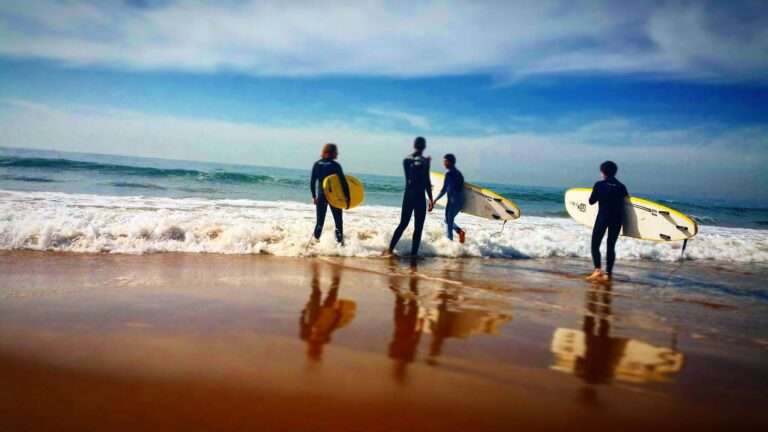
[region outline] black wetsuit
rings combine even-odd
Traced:
[[[448,196],[445,213],[445,217],[447,229],[447,236],[449,240],[453,240],[453,232],[461,233],[462,229],[455,223],[455,218],[462,209],[464,204],[464,179],[462,174],[454,165],[445,175],[442,189],[438,195],[434,200],[438,201],[446,192]]]
[[[600,245],[605,234],[608,230],[606,261],[606,272],[611,275],[615,259],[615,245],[622,227],[624,212],[625,198],[629,195],[625,186],[615,178],[609,178],[595,183],[589,201],[591,205],[599,202],[599,208],[592,234],[591,249],[594,267],[601,268],[601,262]]]
[[[344,194],[349,204],[350,200],[350,195],[348,183],[340,165],[336,161],[329,159],[320,159],[313,165],[310,188],[313,198],[317,198],[316,209],[317,220],[314,232],[314,238],[319,239],[321,235],[327,210],[329,205],[324,194],[322,186],[324,179],[329,176],[335,174],[339,176]],[[336,238],[339,243],[343,243],[343,225],[342,210],[331,206],[331,211],[336,227]],[[320,187],[316,188],[319,182]]]
[[[403,164],[406,183],[401,212],[401,220],[393,235],[390,245],[390,250],[393,250],[410,222],[411,214],[415,214],[415,221],[411,251],[411,256],[417,256],[427,209],[427,203],[425,199],[425,192],[431,201],[432,195],[430,177],[430,158],[424,156],[420,153],[414,153],[404,159]]]

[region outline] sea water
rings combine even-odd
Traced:
[[[398,221],[404,181],[399,177],[359,174],[346,167],[366,184],[365,204],[345,214],[346,247],[338,247],[330,233],[334,223],[328,218],[325,235],[317,245],[308,243],[315,221],[309,188],[309,170],[304,170],[87,154],[0,148],[0,249],[21,249],[87,252],[145,253],[170,251],[243,254],[262,253],[287,256],[313,255],[376,256],[384,250]],[[428,216],[422,250],[426,256],[520,258],[589,257],[590,230],[569,219],[563,208],[563,188],[505,185],[479,182],[516,202],[522,208],[523,217],[504,226],[499,222],[461,214],[457,220],[470,234],[465,246],[445,239],[440,208]],[[652,198],[695,217],[701,225],[700,233],[691,241],[684,256],[690,260],[768,264],[768,209],[753,205],[702,199],[682,199],[660,195]],[[662,243],[622,239],[617,255],[619,260],[675,261],[681,257],[681,243]],[[403,253],[409,249],[408,234],[398,246]]]

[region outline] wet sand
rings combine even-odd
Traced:
[[[282,430],[286,431],[359,430],[583,430],[599,428],[630,430],[710,430],[759,429],[767,425],[768,343],[764,302],[733,293],[748,292],[764,280],[764,273],[689,266],[681,270],[658,264],[625,265],[612,287],[587,284],[578,276],[588,265],[584,260],[425,260],[415,264],[400,260],[168,254],[138,256],[0,252],[0,383],[0,430]]]

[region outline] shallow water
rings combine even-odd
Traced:
[[[217,200],[197,198],[126,197],[48,192],[0,191],[0,249],[21,249],[49,251],[130,253],[181,252],[240,254],[268,254],[284,256],[339,256],[370,257],[379,255],[387,246],[399,217],[399,208],[367,205],[345,212],[346,247],[338,248],[332,235],[333,223],[329,220],[319,244],[309,244],[315,221],[313,205],[286,201],[263,201],[227,199]],[[449,241],[445,236],[441,209],[428,214],[421,251],[424,255],[448,257],[490,257],[516,259],[569,257],[589,257],[590,230],[570,219],[530,216],[505,224],[462,214],[456,220],[469,233],[466,245]],[[768,230],[703,226],[686,250],[685,259],[699,262],[764,263],[768,263]],[[677,261],[682,257],[681,242],[662,243],[622,238],[617,247],[618,261]],[[410,228],[396,250],[404,255],[410,248]]]
[[[15,149],[0,147],[0,189],[23,191],[41,191],[114,196],[138,196],[171,198],[242,199],[261,201],[278,201],[309,202],[309,171],[305,170],[168,160],[120,156]],[[768,225],[768,208],[765,203],[736,201],[719,199],[669,196],[662,191],[638,191],[629,186],[633,195],[644,196],[646,192],[655,200],[694,216],[701,224],[765,229]],[[525,216],[567,217],[563,204],[563,195],[566,188],[485,183],[468,178],[468,181],[489,187],[516,202]],[[366,205],[400,207],[404,181],[399,177],[355,173],[354,167],[346,166],[347,173],[359,176],[366,186]]]

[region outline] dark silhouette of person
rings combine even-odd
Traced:
[[[451,337],[452,322],[448,313],[448,305],[449,301],[454,300],[455,296],[451,295],[447,289],[443,289],[437,294],[439,302],[437,308],[437,322],[431,327],[432,337],[429,352],[429,358],[428,362],[433,365],[437,364],[437,358],[442,353],[442,349],[445,339]]]
[[[615,369],[622,357],[627,340],[623,338],[612,338],[610,334],[611,324],[610,325],[612,294],[611,286],[594,283],[586,295],[586,308],[588,312],[584,317],[582,328],[585,336],[586,351],[584,357],[577,360],[576,367],[576,374],[590,384],[601,384],[611,382]]]
[[[320,159],[314,163],[311,173],[310,188],[314,204],[316,205],[316,223],[313,235],[316,240],[320,240],[328,207],[331,207],[331,211],[336,227],[335,233],[337,242],[343,245],[343,213],[341,209],[330,206],[325,195],[323,185],[323,181],[328,177],[332,175],[337,175],[340,181],[348,209],[350,204],[350,193],[348,183],[341,166],[336,160],[338,156],[338,148],[336,144],[328,143],[323,146]]]
[[[426,140],[422,137],[417,137],[414,142],[414,152],[403,160],[403,165],[405,180],[405,188],[402,205],[400,222],[394,232],[388,248],[383,255],[392,255],[396,246],[409,223],[413,215],[415,219],[411,250],[411,257],[417,257],[427,210],[431,211],[434,205],[430,177],[430,169],[431,159],[423,154],[426,147]],[[429,202],[425,199],[425,193],[428,198]]]
[[[416,263],[414,259],[411,263],[411,274],[409,278],[409,293],[404,295],[400,289],[400,276],[394,275],[390,276],[390,289],[395,293],[394,312],[393,316],[394,330],[388,353],[395,362],[394,367],[394,377],[397,382],[406,383],[406,371],[408,364],[415,360],[422,333],[422,321],[419,317],[419,307],[417,299],[418,293],[418,277],[413,274],[417,269]],[[393,263],[390,273],[397,273]]]
[[[625,201],[629,196],[627,189],[616,177],[618,166],[613,161],[605,161],[600,166],[600,171],[603,179],[594,184],[589,200],[590,205],[597,203],[599,207],[592,234],[591,243],[591,251],[593,260],[594,270],[586,279],[606,282],[611,281],[615,259],[615,246],[623,225]],[[602,272],[601,263],[600,245],[607,230],[606,271]]]
[[[322,358],[324,344],[330,343],[332,332],[345,325],[355,317],[355,303],[348,300],[339,300],[338,295],[341,277],[340,267],[336,265],[332,266],[332,274],[330,288],[324,299],[322,297],[322,291],[320,287],[320,277],[319,266],[317,262],[313,262],[312,266],[313,276],[312,276],[310,297],[300,316],[299,325],[301,339],[307,342],[307,355],[310,360],[318,363]]]

